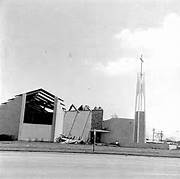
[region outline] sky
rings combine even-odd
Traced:
[[[177,0],[117,0],[48,0],[0,0],[0,102],[3,102],[15,95],[39,88],[43,88],[65,100],[67,110],[71,103],[78,107],[82,104],[92,107],[97,106],[101,106],[104,110],[104,119],[109,119],[113,115],[126,118],[134,118],[135,110],[135,101],[137,73],[140,69],[140,65],[139,56],[143,54],[144,63],[143,69],[145,73],[146,109],[146,122],[147,136],[152,138],[152,129],[163,130],[165,137],[172,137],[180,139],[180,39],[180,2]]]

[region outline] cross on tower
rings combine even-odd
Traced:
[[[142,77],[142,69],[143,65],[142,67],[144,61],[143,60],[143,56],[142,54],[140,58],[141,64],[141,73],[140,73]]]

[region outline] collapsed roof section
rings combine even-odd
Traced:
[[[15,98],[12,98],[7,101],[8,102],[2,103],[2,107],[4,107],[6,108],[8,104],[12,106],[13,105],[15,105],[15,103],[13,103],[13,100],[15,100],[19,97],[23,96],[23,94],[27,95],[26,96],[25,105],[24,109],[22,108],[24,111],[24,123],[37,124],[43,124],[52,125],[53,119],[53,115],[57,112],[57,108],[61,110],[65,110],[65,108],[64,101],[56,96],[41,88],[39,89],[27,92],[22,94],[16,95]],[[57,100],[58,98],[58,102]]]
[[[26,95],[26,102],[27,104],[31,103],[34,107],[39,108],[41,107],[45,109],[53,110],[54,108],[54,104],[55,96],[52,94],[43,89],[40,89],[32,91],[26,93],[27,97]],[[65,102],[62,99],[58,98],[61,102],[60,101],[61,106],[65,106],[63,102]]]
[[[82,106],[84,105],[80,105],[78,108],[74,106],[76,105],[72,104],[69,109],[68,111],[78,111],[76,112],[82,111],[86,111],[99,110],[104,110],[100,107],[94,107],[92,110],[88,105]]]
[[[30,102],[34,104],[35,104],[36,108],[38,106],[43,106],[43,108],[46,108],[52,110],[54,109],[54,101],[56,96],[41,88],[39,89],[27,92],[26,93],[26,103],[30,103]],[[63,100],[60,98],[57,99],[60,100],[60,104],[61,104],[63,110],[65,110],[64,100]],[[4,105],[2,104],[6,104],[10,101],[14,100],[16,98],[10,98],[12,99],[8,99],[8,101],[0,104]],[[22,96],[24,94],[19,94],[14,97]]]
[[[40,108],[40,106],[44,108],[46,108],[52,110],[54,109],[54,101],[56,96],[41,88],[39,89],[27,92],[26,95],[26,101],[27,105],[29,103],[34,104],[35,107],[39,106]],[[63,100],[60,98],[57,99],[60,100],[60,103],[62,107],[62,109],[65,109],[64,100]],[[18,94],[20,95],[16,95],[16,96],[20,96],[23,94]]]
[[[37,90],[31,91],[26,93],[26,103],[25,110],[24,123],[39,124],[52,125],[53,118],[54,108],[56,104],[55,103],[56,99],[55,101],[56,96],[50,93],[43,89],[39,89]],[[58,99],[60,102],[61,108],[63,109],[65,105],[64,104],[62,99],[58,98]]]

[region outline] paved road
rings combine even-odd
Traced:
[[[26,179],[43,178],[43,179],[48,178],[48,179],[53,178],[63,178],[73,178],[77,179],[82,178],[93,178],[114,179],[112,178],[126,179],[130,178],[137,179],[175,179],[180,179],[180,159],[174,158],[158,158],[148,157],[128,156],[93,154],[76,154],[54,153],[32,152],[0,152],[0,178]]]

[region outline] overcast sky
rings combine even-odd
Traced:
[[[140,67],[138,59],[142,53],[144,57],[144,67],[146,82],[146,118],[147,134],[152,136],[152,128],[164,131],[165,136],[180,136],[180,7],[180,1],[170,0],[101,0],[48,0],[4,0],[0,0],[0,62],[1,70],[0,74],[1,82],[1,91],[0,101],[2,102],[12,97],[17,94],[36,89],[41,87],[64,99],[67,109],[72,102],[76,107],[82,104],[87,104],[92,107],[97,106],[101,106],[104,110],[104,119],[109,119],[111,115],[116,114],[120,117],[134,118],[136,81],[136,77]]]

